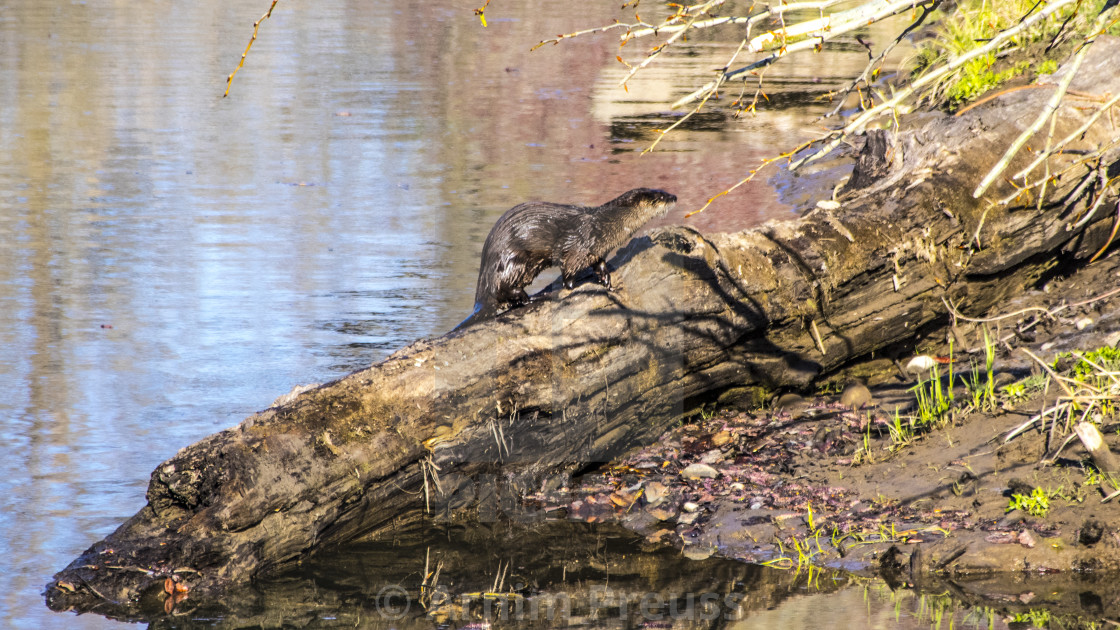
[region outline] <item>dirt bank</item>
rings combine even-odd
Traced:
[[[1022,315],[985,323],[994,343],[994,404],[987,410],[970,410],[971,395],[964,381],[987,382],[982,324],[960,320],[952,329],[953,349],[943,332],[901,352],[898,360],[874,357],[841,375],[811,396],[788,395],[763,410],[717,409],[667,432],[655,443],[554,492],[534,494],[530,500],[548,512],[566,510],[570,518],[591,521],[618,520],[655,542],[671,542],[693,557],[720,555],[784,567],[808,562],[912,582],[934,573],[957,575],[1008,572],[1112,571],[1120,569],[1120,501],[1101,502],[1110,487],[1095,475],[1086,450],[1075,440],[1053,456],[1070,431],[1063,421],[1042,431],[1038,422],[1005,445],[1004,435],[1053,403],[1060,389],[1054,382],[1042,389],[1044,371],[1023,348],[1052,363],[1059,353],[1116,345],[1120,339],[1120,295],[1097,299],[1120,286],[1120,254],[1116,253],[1072,276],[1041,279],[1037,290],[1001,307],[989,316],[1028,310]],[[955,358],[953,407],[936,422],[923,423],[915,391],[916,377],[902,374],[904,365],[915,353]],[[1118,451],[1116,411],[1099,418],[1101,430]],[[865,380],[872,398],[864,407],[859,387],[840,394],[846,383]],[[1008,509],[1019,493],[1020,509]],[[940,368],[946,387],[949,367]]]

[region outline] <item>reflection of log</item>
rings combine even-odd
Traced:
[[[1092,185],[1080,188],[1071,212],[1060,209],[1077,183],[1070,175],[1047,188],[1047,203],[1008,210],[971,199],[970,190],[1047,98],[1048,90],[1023,90],[955,118],[925,115],[896,138],[886,177],[846,198],[840,210],[812,210],[803,219],[737,234],[702,235],[689,229],[667,229],[630,247],[616,261],[621,288],[612,294],[591,283],[464,331],[406,347],[381,363],[300,395],[179,452],[153,472],[144,509],[58,574],[46,594],[52,607],[85,606],[100,600],[127,601],[176,573],[198,597],[287,564],[321,548],[423,519],[424,498],[458,497],[449,510],[504,497],[475,489],[478,476],[514,472],[538,475],[567,472],[652,439],[701,398],[807,384],[820,373],[944,323],[947,297],[968,313],[980,313],[1029,286],[1056,262],[1083,260],[1104,243],[1106,219],[1067,232],[1069,222],[1099,191]],[[1112,42],[1098,42],[1074,89],[1120,92]],[[1068,105],[1062,107],[1054,137],[1063,137],[1090,113]],[[1081,148],[1095,148],[1113,133],[1101,124],[1086,133]],[[981,250],[969,247],[980,223]],[[1054,173],[1076,156],[1055,158]],[[1115,153],[1106,155],[1104,168],[1115,168]],[[1009,185],[989,194],[1008,195]]]
[[[297,628],[320,625],[326,617],[334,620],[333,626],[401,629],[511,622],[517,627],[570,627],[581,620],[596,619],[600,627],[636,627],[645,622],[661,622],[658,626],[695,628],[700,621],[723,622],[750,616],[800,594],[807,579],[814,579],[814,593],[825,594],[848,585],[841,576],[811,576],[718,558],[690,560],[672,548],[650,549],[641,537],[618,526],[600,526],[554,521],[530,528],[513,526],[452,528],[439,527],[413,532],[402,540],[351,545],[341,550],[328,550],[300,566],[275,577],[229,588],[221,598],[200,599],[190,595],[175,603],[171,627],[184,618],[221,619],[220,628]],[[169,597],[159,592],[136,606],[102,606],[99,613],[129,621],[161,621]]]
[[[806,575],[716,558],[689,560],[673,549],[644,550],[640,537],[614,528],[555,522],[531,528],[501,526],[486,534],[483,528],[433,532],[423,544],[360,544],[341,552],[328,552],[299,571],[303,593],[285,592],[271,598],[276,604],[257,607],[294,626],[297,619],[316,619],[315,612],[327,612],[365,627],[454,626],[509,621],[516,627],[570,627],[590,618],[600,627],[632,628],[657,622],[660,627],[694,627],[705,620],[715,627],[773,608],[801,591]],[[402,620],[387,619],[384,608],[385,593],[400,592],[396,608]],[[818,578],[815,591],[823,594],[846,586],[845,579]],[[256,626],[257,618],[245,618],[237,627]],[[429,575],[425,589],[419,589],[422,575]],[[333,609],[324,602],[333,597]],[[269,581],[290,584],[295,580]]]

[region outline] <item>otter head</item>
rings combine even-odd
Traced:
[[[610,202],[606,205],[635,208],[642,207],[643,211],[641,214],[650,218],[664,216],[677,200],[675,195],[661,190],[646,188],[637,188],[626,192]]]

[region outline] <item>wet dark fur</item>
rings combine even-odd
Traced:
[[[503,214],[491,230],[484,244],[473,313],[457,327],[462,327],[494,316],[503,308],[523,305],[529,301],[525,288],[547,267],[560,266],[565,287],[572,288],[576,277],[587,268],[593,268],[600,283],[611,289],[611,279],[604,258],[630,238],[633,233],[652,218],[664,215],[676,201],[675,195],[659,190],[638,187],[600,206],[592,207],[542,202],[530,202],[518,205]]]

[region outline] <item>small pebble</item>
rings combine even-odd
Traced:
[[[731,440],[731,432],[724,430],[714,434],[712,437],[712,444],[717,447],[720,447],[730,442]]]
[[[804,416],[809,406],[809,402],[799,395],[795,393],[787,393],[782,395],[774,402],[774,409],[786,412],[795,418]]]
[[[934,358],[927,355],[918,355],[911,359],[906,366],[906,372],[913,374],[918,374],[927,372],[939,363]]]
[[[718,449],[714,449],[702,455],[699,461],[702,464],[713,464],[721,462],[725,459],[724,454]]]
[[[865,406],[872,401],[872,396],[867,387],[859,383],[854,383],[847,386],[842,393],[840,400],[843,405],[851,409],[856,410]]]
[[[712,546],[708,545],[686,546],[682,551],[683,556],[691,560],[703,560],[712,556],[715,550]]]
[[[666,486],[658,482],[650,482],[645,485],[645,491],[644,496],[649,505],[656,505],[662,503],[667,498],[668,490]]]
[[[681,476],[688,478],[714,478],[718,476],[718,471],[709,465],[701,463],[695,463],[688,466],[681,471]]]
[[[775,403],[775,407],[778,409],[787,409],[806,403],[803,397],[795,393],[785,393],[780,396]]]

